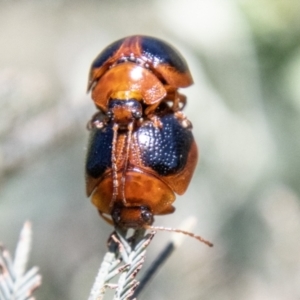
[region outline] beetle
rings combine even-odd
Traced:
[[[88,91],[92,91],[92,98],[98,108],[106,113],[110,99],[136,99],[146,106],[145,115],[151,115],[162,101],[168,101],[173,104],[172,108],[174,112],[182,108],[186,102],[186,97],[178,92],[178,88],[190,86],[193,82],[192,77],[186,62],[179,52],[167,43],[159,39],[147,36],[136,35],[124,38],[116,41],[104,49],[96,58],[91,65],[88,83]]]
[[[131,135],[127,130],[117,130],[114,121],[103,122],[105,115],[97,115],[97,126],[91,129],[91,133],[86,164],[86,187],[88,196],[92,196],[92,202],[98,209],[101,216],[110,223],[126,228],[140,228],[153,223],[155,215],[169,214],[175,210],[172,204],[175,199],[175,193],[180,195],[185,192],[192,177],[198,158],[197,147],[191,129],[191,124],[181,112],[175,113],[166,104],[155,113],[163,126],[159,129],[151,119],[143,122],[133,130]]]
[[[173,213],[175,209],[173,205],[177,194],[182,195],[186,190],[190,182],[198,160],[198,151],[192,132],[192,125],[182,111],[186,101],[185,96],[178,93],[178,88],[190,86],[193,82],[192,78],[185,60],[172,46],[161,40],[151,37],[137,35],[118,40],[103,50],[92,63],[89,76],[88,91],[92,92],[92,98],[99,110],[88,124],[88,128],[91,131],[86,162],[86,191],[102,217],[109,223],[119,228],[148,229],[153,228],[154,216]],[[212,244],[193,234],[178,230],[174,230],[190,235],[211,246]]]

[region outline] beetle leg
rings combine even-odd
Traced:
[[[184,106],[185,108],[186,102],[186,96],[182,94],[178,93],[180,92],[175,91],[173,97],[174,97],[173,104],[172,108],[173,112],[177,112],[178,111],[183,110]]]
[[[159,106],[160,102],[159,100],[158,102],[157,102],[153,104],[148,106],[145,110],[145,114],[146,116],[150,116],[153,115],[157,107]]]
[[[102,111],[99,111],[93,115],[91,119],[91,120],[88,121],[86,128],[90,131],[95,128],[99,129],[103,128],[106,124],[107,122],[107,118]]]
[[[170,205],[168,206],[158,213],[158,215],[162,215],[169,214],[173,213],[175,211],[175,207],[172,205]]]
[[[178,104],[182,107],[179,107],[179,110],[183,110],[186,105],[187,100],[186,96],[177,92],[178,100],[179,98],[179,102]]]
[[[182,126],[183,128],[192,129],[193,127],[191,121],[187,119],[186,115],[181,111],[178,111],[174,113],[175,116],[178,120]]]
[[[152,121],[155,128],[157,128],[161,129],[163,125],[162,122],[161,122],[159,117],[155,115],[153,115],[149,117],[151,121]]]
[[[111,225],[115,225],[114,224],[113,220],[108,217],[102,212],[99,210],[98,211],[100,215],[105,221]]]

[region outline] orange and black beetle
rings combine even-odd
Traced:
[[[91,67],[89,82],[89,87],[92,91],[92,97],[100,111],[94,117],[90,123],[91,133],[86,164],[86,184],[88,197],[92,195],[92,202],[107,221],[117,226],[125,228],[141,228],[153,224],[153,215],[160,215],[172,213],[175,209],[172,205],[175,199],[175,193],[180,195],[185,192],[193,174],[198,158],[197,148],[191,130],[191,124],[180,110],[179,103],[185,98],[177,92],[177,88],[188,86],[193,82],[186,63],[179,53],[168,44],[155,38],[142,36],[132,36],[117,41],[106,48],[94,61]]]
[[[175,111],[179,110],[180,106],[185,106],[186,97],[178,92],[178,88],[190,86],[194,82],[184,59],[172,46],[161,40],[152,37],[142,36],[131,36],[112,43],[99,54],[92,64],[89,77],[88,90],[92,90],[92,98],[98,108],[105,112],[107,111],[109,99],[119,98],[128,99],[133,98],[148,106],[144,114],[150,115],[162,101],[168,101],[173,103],[172,109]]]

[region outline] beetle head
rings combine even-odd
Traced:
[[[148,207],[144,206],[140,206],[126,207],[123,205],[119,204],[115,204],[112,210],[112,211],[111,215],[115,225],[122,228],[132,228],[134,229],[141,228],[147,225],[151,225],[152,224],[154,220],[152,212],[150,211]]]

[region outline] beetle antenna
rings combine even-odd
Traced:
[[[122,189],[123,203],[126,204],[125,191],[126,175],[128,163],[128,159],[131,145],[132,134],[133,128],[133,122],[132,122],[128,124],[128,132],[126,144],[124,169],[123,169],[121,181],[122,185]]]
[[[112,200],[110,205],[112,206],[114,203],[116,199],[116,197],[118,193],[118,188],[117,169],[117,163],[116,152],[117,134],[119,126],[116,122],[113,126],[113,132],[112,151],[112,168],[113,186],[113,191]]]
[[[200,236],[199,236],[187,231],[175,228],[166,227],[160,226],[155,226],[145,225],[144,227],[147,229],[163,231],[175,232],[184,234],[194,238],[207,245],[210,247],[213,247],[213,244],[210,242],[204,239]]]

